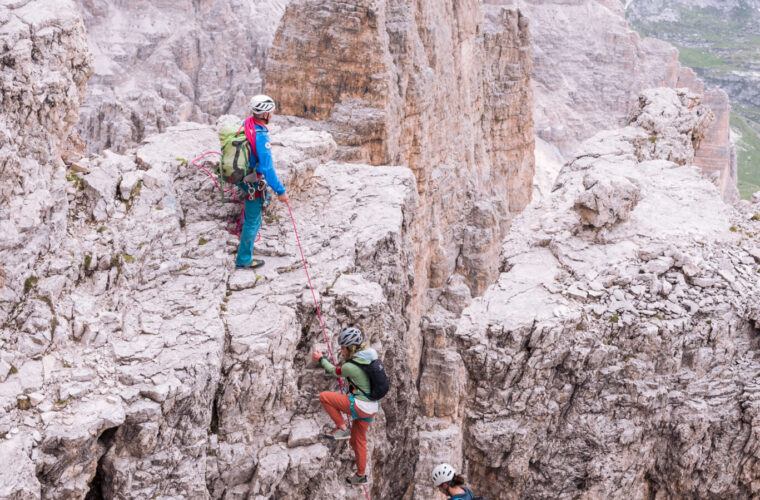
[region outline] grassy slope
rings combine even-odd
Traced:
[[[738,182],[740,193],[743,199],[747,199],[755,192],[760,190],[760,168],[756,168],[760,163],[760,123],[754,122],[736,113],[732,113],[731,120],[731,126],[737,133],[741,134],[741,138],[737,143],[737,151],[739,183]]]
[[[693,68],[708,84],[735,70],[758,70],[760,60],[760,14],[750,9],[732,12],[731,16],[713,9],[697,10],[678,8],[680,20],[674,23],[658,22],[654,23],[636,22],[630,24],[642,34],[666,40],[676,45],[680,52],[680,60],[683,65]],[[732,99],[733,114],[731,120],[732,129],[742,136],[737,145],[739,187],[742,198],[747,199],[756,191],[760,191],[760,109],[742,105]]]

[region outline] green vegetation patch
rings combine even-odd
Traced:
[[[66,175],[66,180],[70,182],[73,182],[76,187],[81,190],[83,190],[84,186],[83,179],[74,172],[68,172]]]
[[[732,113],[731,118],[731,126],[734,131],[741,136],[736,145],[737,153],[738,175],[739,180],[738,185],[740,193],[742,199],[750,199],[755,192],[760,191],[760,123],[755,122],[736,113]]]
[[[633,5],[627,11],[631,26],[644,36],[655,37],[675,45],[679,51],[680,63],[693,69],[708,87],[721,86],[730,94],[732,110],[731,128],[742,136],[737,143],[738,187],[742,199],[749,199],[753,193],[760,191],[760,109],[752,91],[747,91],[756,87],[756,80],[749,76],[758,71],[760,47],[760,11],[745,5],[729,10],[718,9],[713,7],[701,8],[690,5],[665,3],[674,14],[673,21],[664,21],[662,17],[645,17],[651,15]]]
[[[676,45],[680,54],[679,58],[682,64],[695,69],[705,69],[709,68],[718,69],[728,69],[729,65],[720,57],[700,49],[695,49],[682,46]]]
[[[24,292],[25,294],[32,290],[34,288],[35,288],[39,280],[35,275],[31,275],[25,280],[24,285]]]

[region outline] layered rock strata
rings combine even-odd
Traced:
[[[123,152],[143,139],[181,121],[188,120],[210,123],[224,113],[242,111],[251,96],[261,91],[263,83],[262,69],[271,40],[288,0],[258,0],[247,2],[232,2],[228,0],[164,2],[145,1],[113,2],[102,0],[78,0],[77,4],[84,18],[89,44],[94,55],[94,74],[89,83],[78,129],[91,152],[98,153],[104,149]]]
[[[531,66],[527,20],[518,12],[473,1],[433,2],[428,0],[336,3],[307,0],[289,4],[274,40],[267,64],[267,92],[275,98],[284,113],[315,120],[337,138],[339,158],[382,164],[406,164],[415,174],[421,202],[414,246],[416,254],[413,300],[405,311],[413,337],[409,363],[417,377],[423,340],[419,334],[420,318],[434,301],[427,290],[443,288],[451,275],[460,274],[472,293],[479,294],[494,277],[498,242],[507,231],[510,219],[530,201],[533,170],[532,94],[529,85]]]
[[[760,287],[759,204],[728,208],[717,191],[692,165],[693,139],[706,133],[705,106],[696,95],[663,89],[644,92],[627,128],[601,133],[584,143],[575,159],[564,166],[551,196],[532,206],[516,218],[502,249],[502,273],[497,283],[463,312],[461,319],[439,333],[439,344],[451,356],[460,355],[469,379],[465,389],[448,405],[461,407],[461,435],[451,431],[446,439],[461,449],[471,482],[479,485],[483,494],[498,497],[704,497],[754,498],[760,492],[758,450],[760,392],[754,381],[760,372],[755,353],[758,341],[756,304]]]
[[[738,201],[739,195],[737,186],[738,178],[738,169],[736,149],[730,139],[731,132],[730,125],[731,106],[728,95],[721,88],[715,88],[705,91],[703,82],[688,68],[682,68],[677,85],[705,95],[704,102],[712,111],[716,118],[714,123],[708,130],[696,153],[694,163],[701,168],[702,172],[712,179],[723,195],[725,201],[732,203]]]

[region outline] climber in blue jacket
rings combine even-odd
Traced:
[[[262,178],[273,190],[281,202],[289,202],[285,188],[279,179],[274,169],[271,152],[271,144],[267,126],[273,115],[275,104],[271,98],[265,95],[257,95],[252,98],[249,105],[251,116],[244,123],[245,128],[255,128],[255,150],[250,154],[249,165],[250,173],[239,186],[244,192],[248,193],[244,201],[244,217],[236,260],[236,269],[254,269],[264,265],[264,261],[260,259],[254,259],[252,254],[255,240],[261,226],[261,212],[265,199],[265,191],[254,188]],[[254,186],[253,191],[249,186]],[[250,137],[247,130],[246,135]]]

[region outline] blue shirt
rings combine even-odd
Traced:
[[[451,497],[450,496],[450,500],[474,500],[474,496],[472,492],[468,489],[467,488],[463,488],[465,492],[466,493],[455,495]]]
[[[267,129],[263,126],[255,124],[256,136],[256,154],[251,154],[249,160],[249,168],[264,176],[265,182],[274,190],[277,195],[281,195],[286,192],[285,188],[279,179],[274,169],[271,152],[271,145]]]

